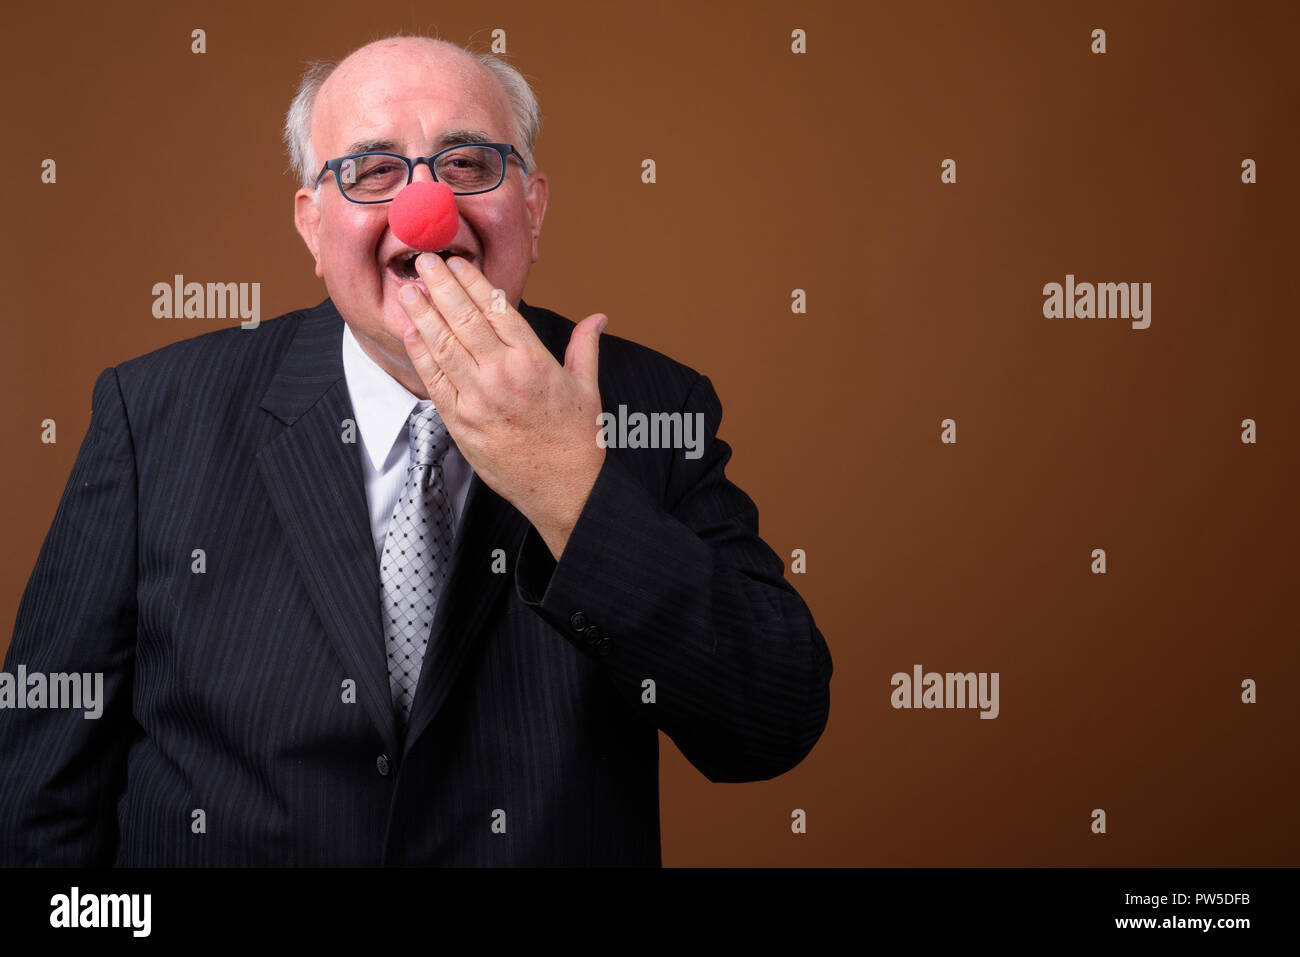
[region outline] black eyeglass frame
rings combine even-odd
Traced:
[[[501,186],[508,171],[508,163],[511,156],[517,157],[525,176],[529,171],[523,157],[511,143],[484,143],[472,142],[452,145],[430,156],[420,157],[410,157],[383,151],[370,151],[337,157],[327,161],[318,175],[315,185],[319,186],[320,181],[329,173],[334,172],[334,180],[342,196],[349,202],[368,205],[392,202],[395,196],[379,200],[361,200],[353,198],[344,190],[341,181],[341,169],[344,162],[367,156],[383,156],[402,161],[408,168],[407,186],[412,182],[415,168],[422,163],[426,165],[435,181],[439,181],[433,162],[444,154],[468,147],[494,148],[501,157],[501,177],[496,185],[485,189],[470,191],[453,191],[454,195],[475,195],[495,190]]]

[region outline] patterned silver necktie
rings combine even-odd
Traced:
[[[386,648],[394,708],[402,729],[407,725],[436,608],[452,556],[453,520],[443,477],[442,461],[452,442],[437,409],[431,406],[409,416],[410,456],[407,481],[389,522],[380,570]]]

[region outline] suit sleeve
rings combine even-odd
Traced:
[[[135,455],[115,369],[102,371],[94,386],[91,422],[19,607],[4,669],[16,681],[20,664],[28,673],[90,675],[103,674],[98,717],[88,717],[91,708],[15,708],[12,703],[0,710],[0,866],[110,866],[117,844],[116,804],[125,784],[125,760],[134,726],[130,704],[136,632],[137,505]]]
[[[534,528],[527,531],[515,569],[519,597],[571,642],[605,667],[628,702],[666,733],[698,770],[715,783],[770,779],[794,767],[809,752],[825,728],[829,707],[830,654],[807,606],[784,578],[784,562],[758,536],[758,512],[750,498],[723,475],[732,449],[716,436],[723,410],[708,378],[698,377],[686,397],[683,413],[704,413],[704,453],[693,461],[676,449],[662,502],[610,451],[558,564]],[[654,680],[655,703],[643,703],[643,681]],[[634,449],[629,455],[665,453]]]

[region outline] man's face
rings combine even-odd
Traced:
[[[416,41],[395,41],[359,50],[342,63],[321,88],[314,107],[312,140],[318,169],[328,159],[358,151],[357,144],[409,156],[430,155],[442,147],[445,134],[459,129],[485,132],[491,142],[513,143],[520,150],[507,97],[494,77],[470,58]],[[395,259],[410,251],[388,228],[387,215],[392,204],[360,205],[343,199],[330,172],[321,182],[317,202],[311,189],[300,189],[295,198],[295,221],[301,235],[316,259],[316,274],[324,280],[328,294],[366,352],[413,393],[426,394],[410,363],[402,339],[409,322],[396,294],[412,281],[398,277]],[[510,159],[504,183],[492,192],[456,197],[460,227],[452,242],[516,308],[521,297],[531,264],[538,259],[538,241],[547,201],[547,183],[544,173],[525,178],[517,157]],[[423,163],[414,171],[416,180],[433,178]]]

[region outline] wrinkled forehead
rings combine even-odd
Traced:
[[[313,113],[313,144],[320,161],[346,153],[355,143],[389,139],[413,154],[432,150],[440,134],[449,129],[481,129],[498,141],[510,141],[513,135],[507,99],[496,78],[478,63],[455,57],[413,54],[410,50],[387,55],[380,51],[364,57],[346,60],[322,86]]]

